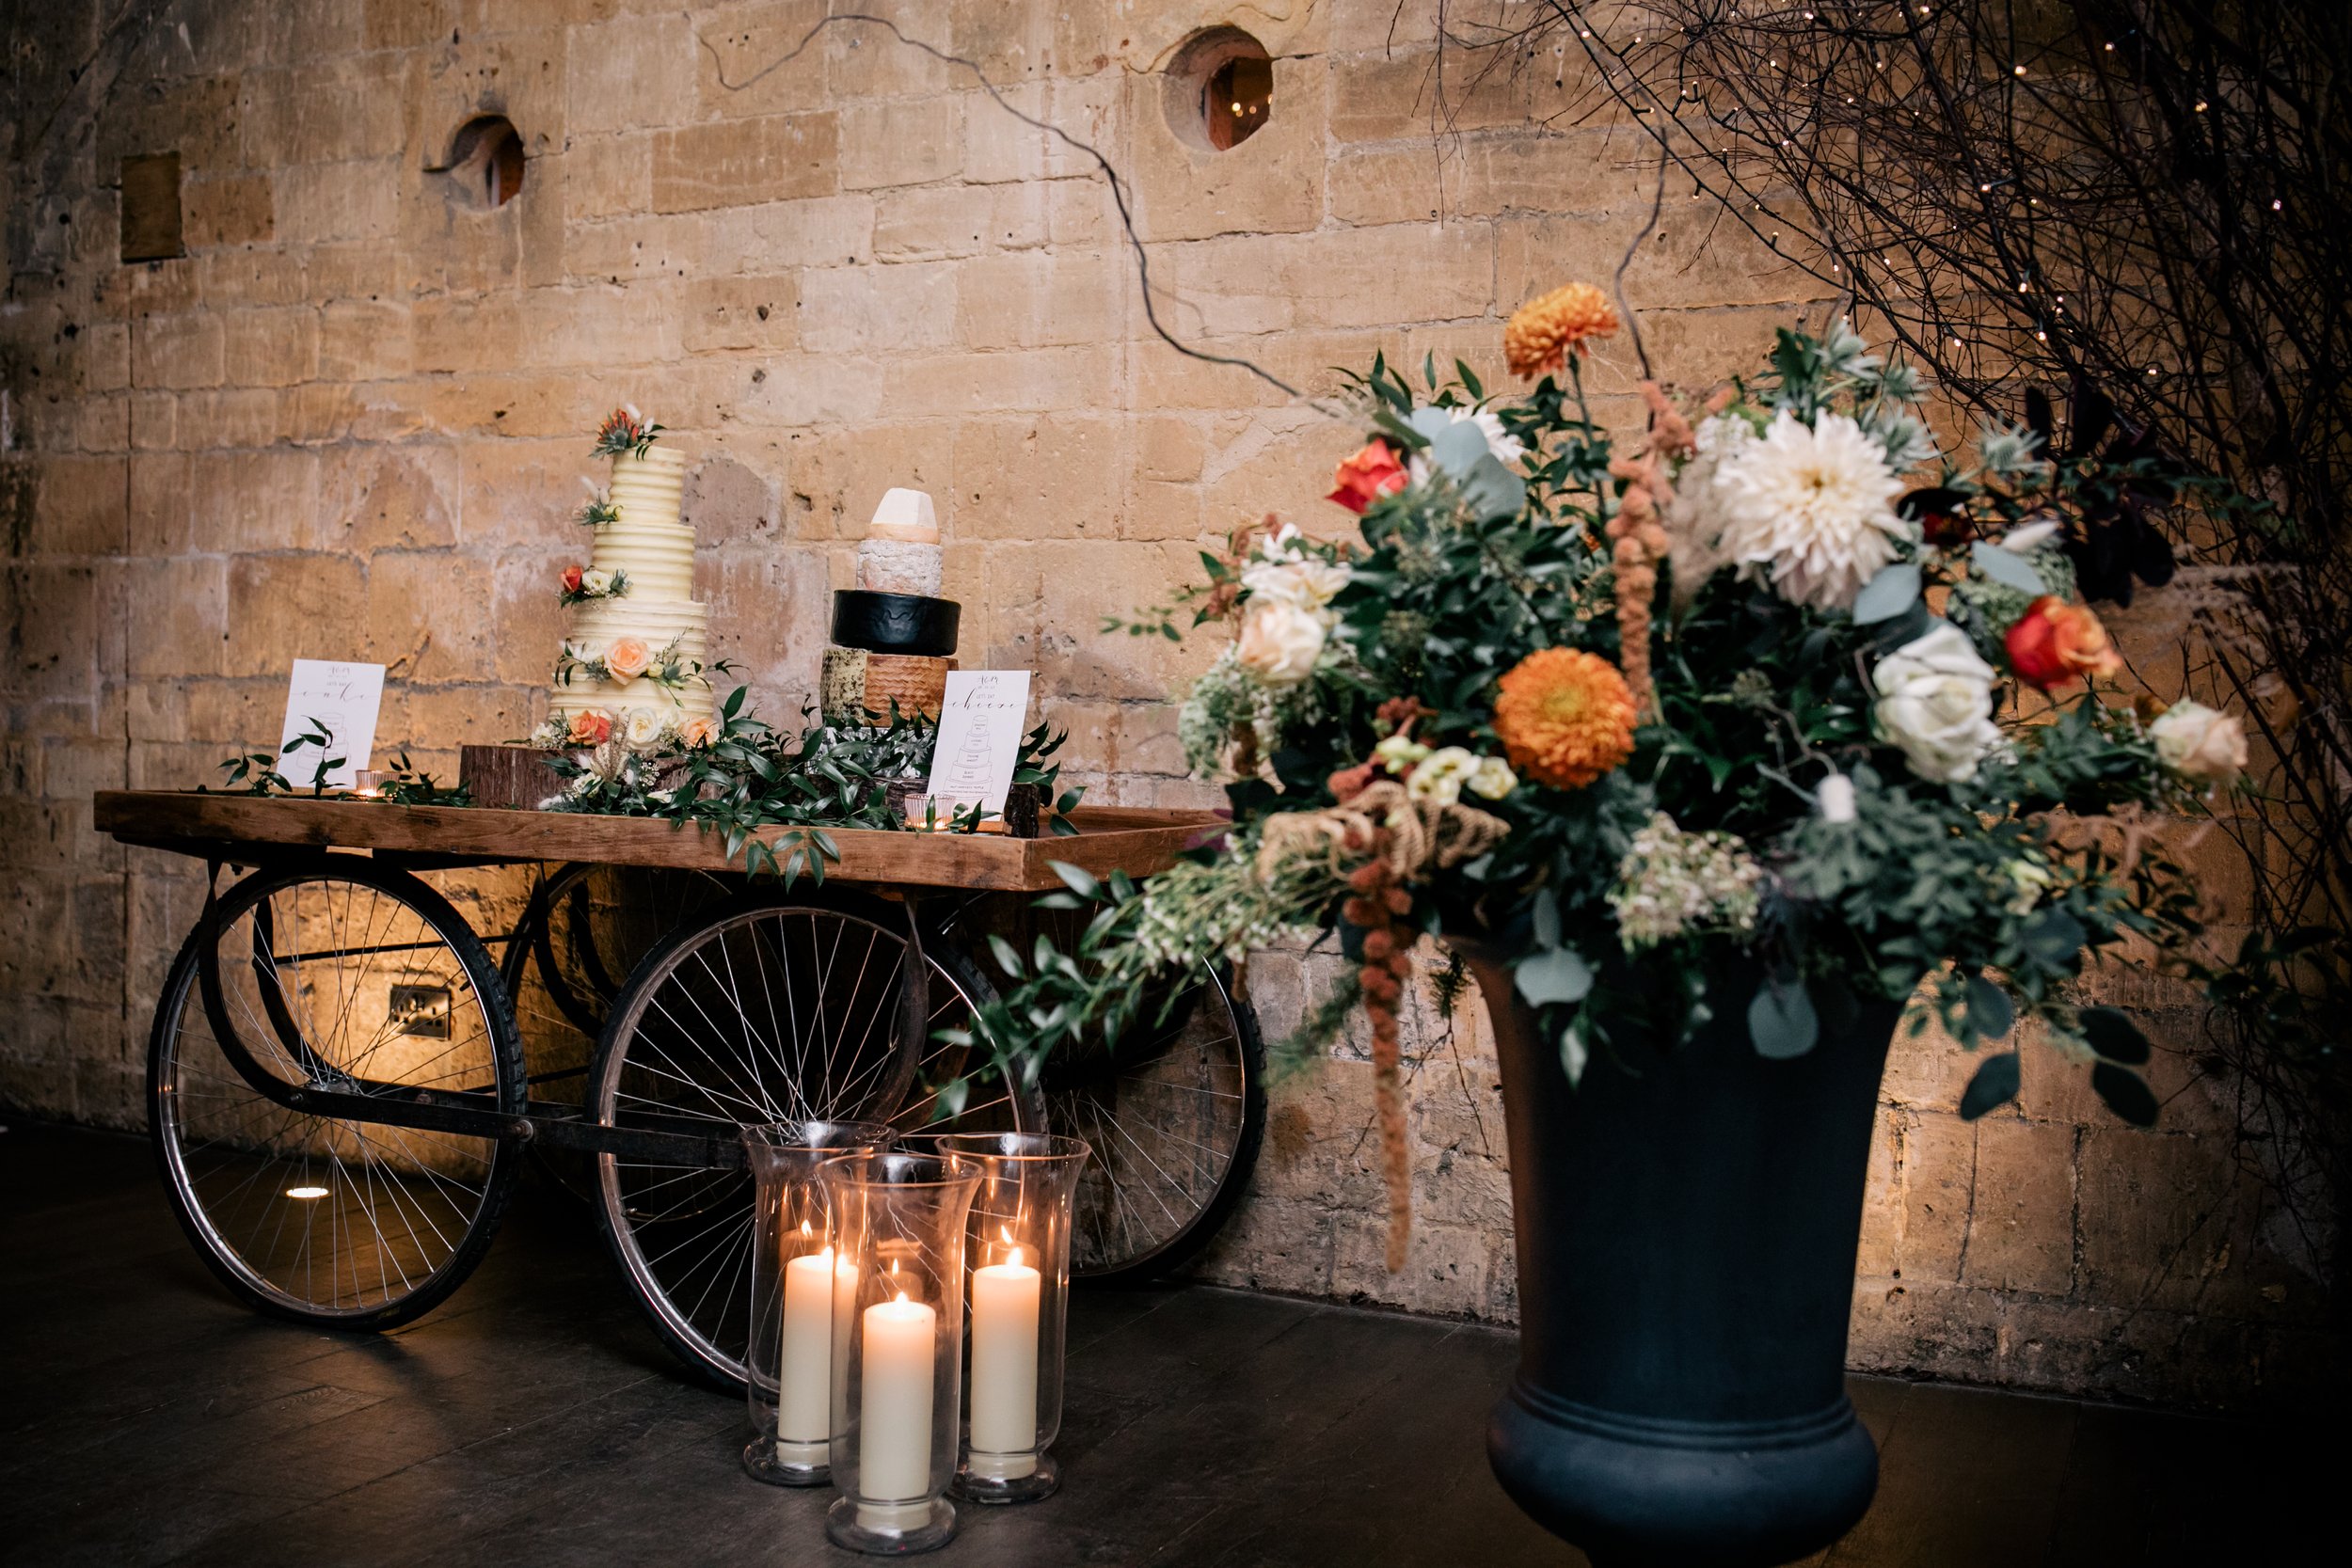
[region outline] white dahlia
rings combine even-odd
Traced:
[[[1721,543],[1724,522],[1718,482],[1726,461],[1757,439],[1751,425],[1738,415],[1718,414],[1702,420],[1694,432],[1695,451],[1673,477],[1672,498],[1661,519],[1670,542],[1669,557],[1674,604],[1677,611],[1689,607],[1708,579],[1726,562]]]
[[[1904,483],[1884,459],[1884,449],[1848,416],[1823,412],[1810,427],[1783,411],[1762,436],[1724,458],[1715,483],[1722,524],[1721,553],[1752,574],[1761,572],[1785,600],[1820,609],[1848,609],[1866,582],[1895,559],[1897,542],[1915,538],[1915,527],[1896,515],[1892,504]]]

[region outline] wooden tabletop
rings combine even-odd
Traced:
[[[236,847],[290,846],[367,850],[453,864],[523,862],[581,862],[716,871],[741,870],[741,860],[728,861],[721,836],[655,819],[484,808],[397,806],[372,800],[167,791],[103,791],[94,797],[94,826],[125,843],[232,860]],[[1079,832],[1024,840],[1003,835],[826,829],[840,856],[826,866],[826,878],[849,882],[1016,892],[1051,890],[1061,885],[1050,863],[1064,862],[1103,877],[1120,869],[1137,877],[1164,868],[1185,849],[1216,837],[1229,824],[1213,813],[1101,807],[1079,809],[1070,818]],[[799,830],[776,826],[759,833],[771,844],[790,839]]]

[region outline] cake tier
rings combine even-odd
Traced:
[[[942,585],[942,547],[935,543],[926,544],[871,537],[859,545],[856,559],[856,584],[861,590],[937,598]]]
[[[642,642],[648,656],[657,657],[675,643],[679,658],[690,667],[707,664],[707,606],[684,599],[656,599],[632,593],[618,599],[593,601],[577,610],[565,645],[580,659],[603,658],[617,641],[632,637]],[[645,673],[623,682],[603,681],[576,671],[568,683],[559,679],[553,685],[552,713],[566,720],[580,711],[596,709],[619,716],[632,710],[647,709],[682,719],[712,716],[712,689],[707,674],[692,676],[681,687],[666,687]]]
[[[683,601],[691,596],[695,539],[692,530],[679,521],[685,461],[681,454],[657,446],[643,459],[626,454],[613,460],[610,497],[619,519],[596,529],[590,564],[597,568],[628,575],[628,596]]]

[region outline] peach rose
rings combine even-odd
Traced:
[[[610,738],[612,729],[612,721],[610,715],[598,710],[587,709],[575,714],[568,724],[567,738],[574,744],[583,746],[600,746]]]
[[[562,585],[564,592],[571,594],[579,594],[583,580],[583,568],[576,564],[566,568],[562,575]]]
[[[610,677],[617,682],[626,682],[644,674],[650,663],[650,652],[643,639],[625,637],[614,641],[608,649],[603,662]]]
[[[707,717],[696,717],[685,721],[679,727],[679,737],[687,747],[698,749],[709,746],[718,738],[719,727],[715,720]]]
[[[2044,690],[2079,677],[2112,676],[2122,669],[2122,660],[2111,646],[2102,623],[2090,610],[2046,594],[2035,599],[2005,636],[2005,645],[2012,670],[2023,680]]]

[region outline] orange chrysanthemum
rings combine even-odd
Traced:
[[[1625,763],[1632,752],[1636,710],[1628,684],[1616,667],[1597,656],[1573,649],[1549,647],[1530,655],[1502,678],[1494,726],[1514,768],[1542,784],[1565,788],[1584,786]]]
[[[1572,283],[1552,291],[1521,307],[1507,322],[1504,333],[1504,350],[1509,369],[1516,374],[1531,380],[1546,371],[1563,371],[1567,356],[1583,354],[1589,339],[1612,336],[1618,330],[1619,322],[1603,291],[1589,283]]]

